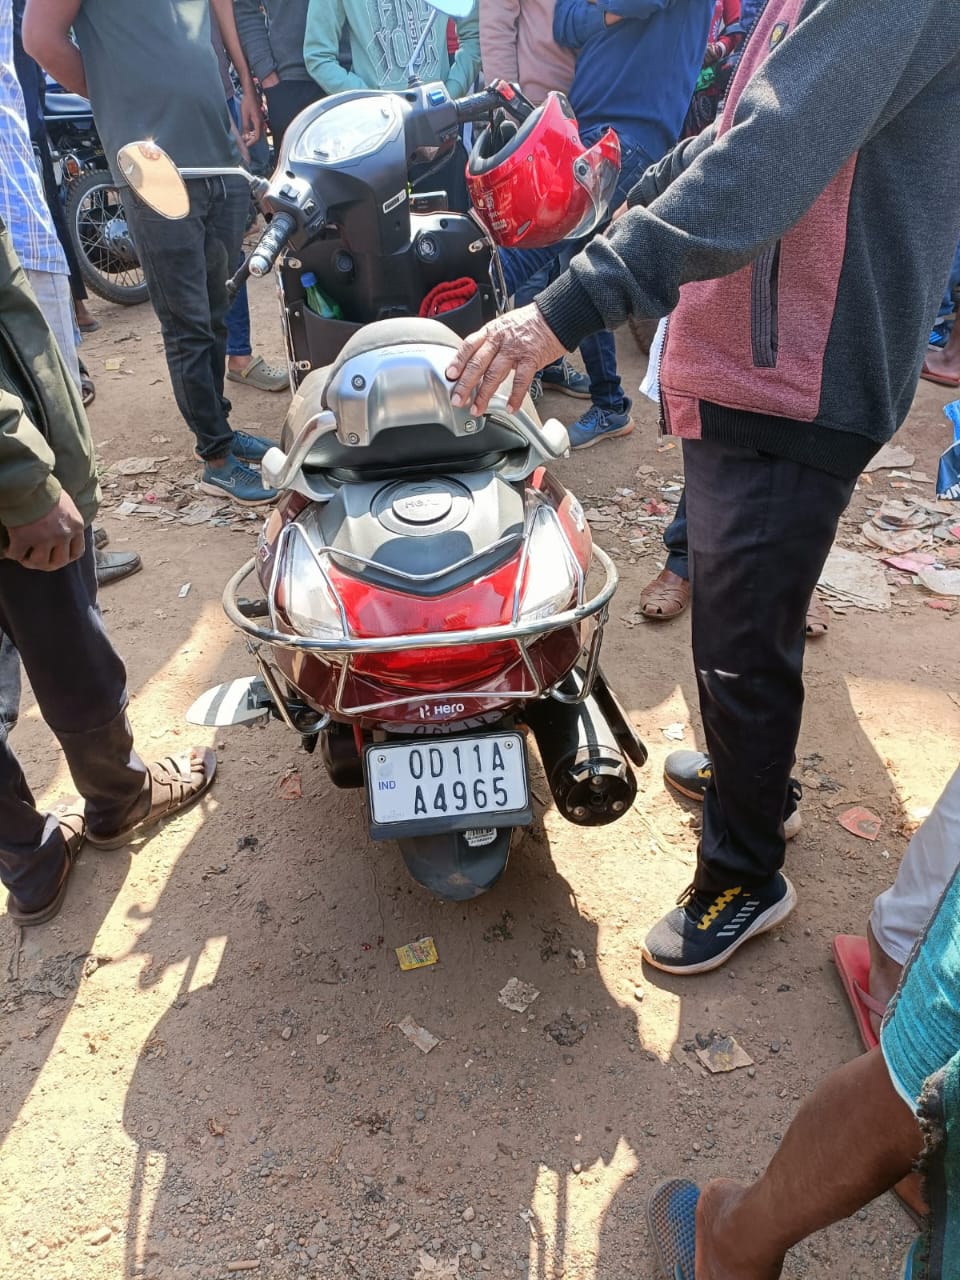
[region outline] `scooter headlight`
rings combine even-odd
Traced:
[[[289,154],[290,161],[335,165],[373,153],[402,127],[402,118],[397,99],[392,93],[372,93],[369,97],[355,98],[320,113],[293,140]]]

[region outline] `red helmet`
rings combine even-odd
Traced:
[[[616,133],[610,129],[588,150],[581,142],[572,109],[564,95],[552,91],[541,105],[503,141],[510,124],[485,128],[472,147],[467,166],[467,184],[476,212],[494,240],[501,247],[543,248],[565,239],[582,237],[596,228],[606,216],[620,170],[620,145]]]

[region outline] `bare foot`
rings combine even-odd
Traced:
[[[740,1211],[749,1189],[731,1180],[719,1179],[709,1183],[702,1189],[696,1214],[696,1280],[778,1280],[782,1273],[783,1257],[770,1229],[774,1225],[760,1220],[753,1214],[746,1230]]]
[[[231,356],[228,357],[228,368],[231,372],[242,373],[250,366],[254,358],[252,354],[247,355]]]
[[[99,327],[99,324],[87,307],[83,300],[77,299],[74,302],[74,308],[77,325],[83,331],[89,332]]]
[[[886,1006],[898,987],[902,972],[902,967],[884,952],[877,941],[868,922],[867,935],[870,959],[869,994]],[[882,1018],[871,1011],[869,1016],[873,1031],[879,1036]]]
[[[960,342],[949,343],[945,348],[928,350],[925,357],[925,363],[930,372],[947,378],[960,379]]]

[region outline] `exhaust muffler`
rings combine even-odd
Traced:
[[[537,743],[550,789],[559,812],[572,823],[583,826],[606,825],[619,819],[632,805],[638,788],[631,762],[641,766],[648,755],[616,697],[599,671],[591,694],[581,702],[562,702],[552,697],[528,704],[523,713]],[[583,675],[576,670],[560,685],[560,693],[574,697],[583,691]]]

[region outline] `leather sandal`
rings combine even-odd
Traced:
[[[216,753],[210,748],[193,748],[179,757],[170,756],[150,766],[144,787],[149,802],[147,811],[114,833],[102,834],[88,831],[87,840],[96,847],[103,849],[117,849],[129,843],[136,835],[182,812],[193,804],[203,795],[213,782],[217,766]]]
[[[645,618],[656,621],[665,621],[673,619],[683,613],[689,605],[691,590],[689,581],[665,568],[641,592],[639,599],[640,611]]]
[[[8,894],[6,908],[8,917],[22,927],[36,926],[48,922],[58,914],[65,898],[71,873],[86,836],[86,824],[83,815],[78,812],[66,812],[59,815],[59,824],[66,850],[66,856],[58,886],[52,898],[42,907],[35,909],[26,909],[12,892]]]
[[[806,614],[805,627],[805,634],[808,639],[819,639],[827,634],[830,622],[830,614],[828,608],[815,593],[811,598]]]

